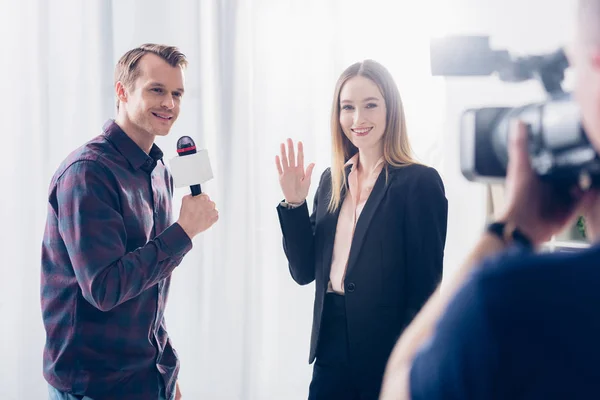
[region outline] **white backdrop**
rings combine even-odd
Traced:
[[[518,103],[538,94],[535,84],[508,88],[492,80],[445,83],[429,76],[428,36],[448,32],[494,33],[497,44],[523,51],[547,51],[566,38],[571,0],[528,0],[526,7],[516,0],[500,2],[467,0],[392,1],[326,0],[174,0],[170,2],[154,0],[0,0],[0,33],[4,39],[0,64],[0,100],[3,158],[1,171],[0,244],[0,399],[45,399],[46,388],[41,373],[41,356],[44,336],[39,307],[39,251],[45,218],[47,185],[57,165],[71,150],[99,133],[103,122],[114,115],[112,80],[114,64],[123,52],[144,42],[177,44],[190,59],[182,115],[169,137],[158,140],[168,159],[174,156],[176,139],[188,134],[209,151],[216,179],[203,187],[217,203],[222,217],[217,225],[195,241],[195,247],[175,272],[166,316],[170,334],[182,359],[181,384],[185,399],[305,399],[311,372],[307,360],[314,285],[299,287],[291,280],[283,254],[275,207],[281,197],[273,160],[280,142],[288,137],[305,141],[306,159],[316,162],[314,182],[330,162],[329,116],[333,89],[337,77],[348,64],[370,57],[386,65],[396,79],[406,106],[410,137],[419,159],[437,168],[444,178],[450,205],[446,266],[449,272],[462,258],[481,228],[484,214],[483,188],[465,182],[458,171],[457,118],[463,107],[498,97]],[[177,209],[184,190],[178,190],[175,202]]]

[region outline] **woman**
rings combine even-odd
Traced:
[[[309,362],[316,360],[308,399],[377,399],[387,359],[398,337],[440,282],[447,221],[447,202],[442,181],[436,170],[413,162],[407,134],[403,108],[398,89],[388,71],[378,63],[368,60],[351,66],[340,77],[336,86],[332,111],[331,125],[333,146],[332,166],[322,174],[310,217],[305,199],[308,193],[314,163],[305,169],[302,143],[298,143],[297,155],[292,141],[288,138],[288,146],[281,144],[281,156],[276,157],[280,183],[285,199],[277,208],[283,235],[285,251],[293,280],[302,285],[317,281]]]

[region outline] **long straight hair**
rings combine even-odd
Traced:
[[[383,155],[386,174],[389,166],[398,167],[414,164],[411,147],[408,139],[403,105],[398,88],[388,70],[380,64],[372,60],[365,60],[351,65],[342,73],[337,82],[335,89],[332,107],[331,120],[332,148],[332,163],[331,168],[332,190],[328,210],[333,213],[340,207],[343,189],[347,187],[347,180],[344,168],[345,163],[358,152],[358,148],[347,138],[342,129],[340,122],[340,93],[345,83],[350,79],[357,76],[362,76],[371,80],[377,85],[384,99],[386,106],[386,126],[383,137]]]

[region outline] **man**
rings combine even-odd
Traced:
[[[192,246],[191,239],[214,224],[219,217],[214,204],[206,195],[184,197],[178,221],[172,224],[172,179],[162,160],[164,154],[154,143],[155,137],[167,135],[178,116],[184,91],[184,69],[187,64],[185,57],[176,47],[147,44],[127,52],[118,62],[115,73],[115,89],[117,100],[117,118],[106,123],[101,134],[70,154],[57,170],[50,184],[47,222],[42,247],[41,303],[47,338],[44,353],[44,375],[49,384],[50,399],[85,399],[100,400],[117,399],[140,400],[181,398],[176,382],[180,363],[166,331],[164,312],[172,272]]]
[[[507,208],[502,218],[483,235],[466,263],[442,291],[437,290],[398,342],[388,362],[380,399],[583,399],[600,398],[600,315],[598,309],[600,302],[600,203],[596,190],[575,194],[569,202],[560,201],[561,196],[548,196],[548,186],[542,185],[532,172],[526,148],[527,142],[524,125],[515,124],[509,150],[510,160],[507,175]],[[569,55],[577,73],[576,98],[581,108],[583,123],[593,147],[600,153],[600,0],[579,0],[577,40]],[[526,242],[528,238],[535,247],[560,230],[578,211],[585,215],[588,233],[594,245],[585,251],[567,254],[536,254],[527,249]]]

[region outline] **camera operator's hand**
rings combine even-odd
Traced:
[[[506,209],[501,220],[513,223],[536,245],[548,240],[556,233],[560,231],[570,222],[584,197],[582,191],[577,188],[568,189],[556,187],[541,181],[536,175],[531,166],[527,146],[527,128],[521,121],[514,121],[511,127],[509,143],[509,161],[507,169],[506,186]]]
[[[177,222],[191,239],[192,239],[198,234],[208,229],[218,220],[219,216],[218,212],[215,207],[215,203],[211,201],[208,195],[204,194],[201,194],[197,196],[187,195],[183,197],[179,218]]]

